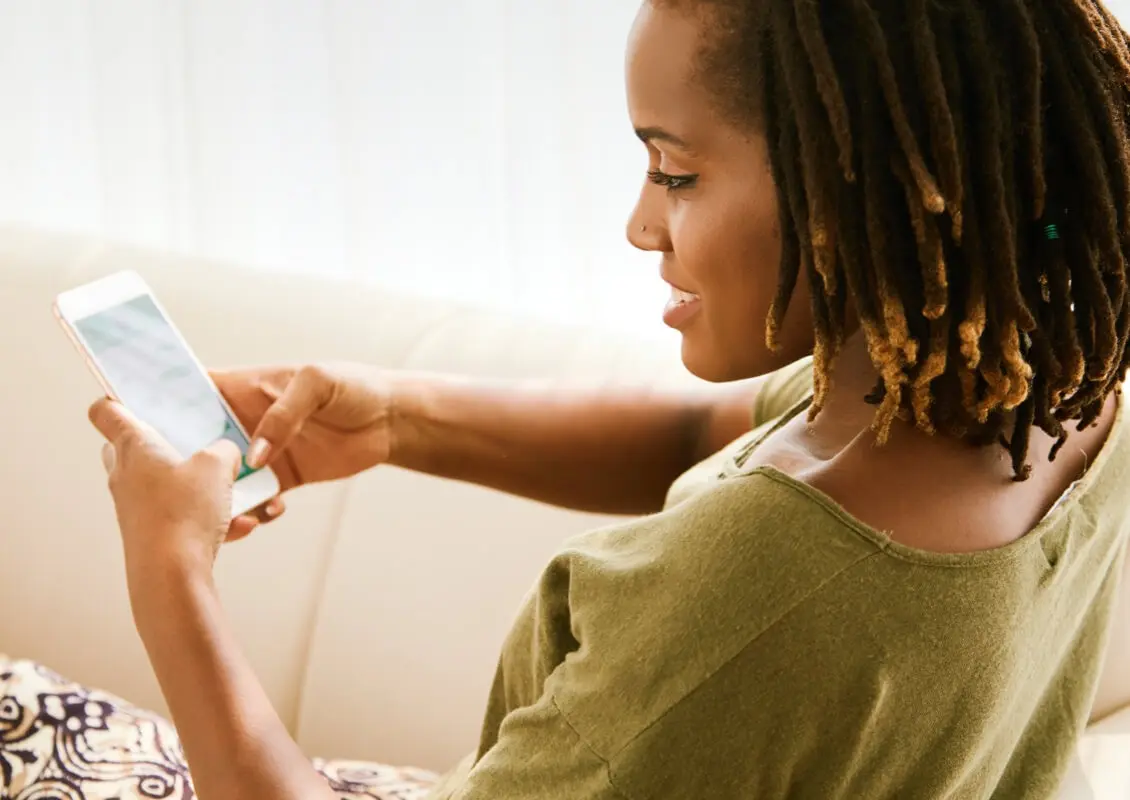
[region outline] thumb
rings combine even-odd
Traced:
[[[272,455],[286,449],[310,417],[330,402],[333,396],[335,381],[323,368],[308,366],[299,370],[264,415],[254,433],[247,463],[253,468],[259,468],[267,464]]]
[[[89,409],[88,416],[93,425],[119,455],[136,449],[138,445],[147,444],[152,446],[156,452],[162,452],[166,457],[174,458],[171,448],[161,435],[149,425],[139,419],[130,411],[117,401],[104,397],[95,402]]]
[[[130,440],[140,438],[144,435],[142,427],[138,420],[118,402],[104,396],[91,405],[88,411],[88,417],[91,423],[108,442],[116,447],[121,445]]]
[[[242,467],[243,454],[237,444],[227,438],[222,438],[197,453],[189,461],[200,462],[208,462],[233,481],[237,478]]]

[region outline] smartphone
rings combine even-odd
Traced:
[[[246,457],[250,439],[209,376],[144,280],[136,272],[122,271],[58,295],[53,312],[94,373],[106,393],[160,433],[185,459],[222,438],[232,440]],[[279,493],[278,479],[270,469],[250,470],[245,459],[233,490],[232,513],[237,516],[261,505]]]

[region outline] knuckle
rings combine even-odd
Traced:
[[[318,386],[324,384],[329,383],[331,380],[328,370],[323,366],[319,364],[307,364],[300,368],[295,378],[310,386]]]
[[[225,453],[222,445],[218,445],[208,449],[201,451],[198,456],[200,461],[207,467],[213,469],[218,468],[225,465],[226,461]]]
[[[275,404],[265,416],[263,422],[263,431],[269,436],[278,434],[293,429],[299,424],[300,416],[295,409],[290,406],[285,399]]]

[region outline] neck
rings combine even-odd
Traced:
[[[862,398],[870,394],[879,379],[879,375],[871,360],[863,333],[858,330],[847,338],[838,355],[833,361],[831,383],[826,400],[825,409],[839,413],[850,409],[858,411],[861,406],[873,413],[874,407],[867,405]]]
[[[850,335],[834,361],[830,387],[822,411],[810,427],[813,441],[823,443],[823,450],[834,450],[861,436],[868,436],[877,409],[863,400],[875,388],[879,375],[871,360],[862,331]],[[918,430],[913,424],[895,419],[890,444],[894,447],[927,443],[929,449],[959,452],[971,456],[978,454],[994,463],[1004,457],[999,447],[971,448],[961,441],[944,436],[930,436]],[[1035,463],[1043,463],[1055,439],[1038,429],[1032,431],[1030,452]],[[1101,441],[1113,420],[1117,400],[1113,396],[1108,399],[1106,411],[1098,422]],[[1074,447],[1070,442],[1078,438],[1074,423],[1070,423],[1069,450]]]

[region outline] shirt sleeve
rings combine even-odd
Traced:
[[[753,427],[757,428],[782,416],[813,391],[813,363],[810,356],[772,373],[766,382],[756,395],[752,412]]]
[[[630,800],[612,784],[608,763],[591,749],[568,723],[551,694],[547,692],[535,705],[512,712],[503,722],[498,740],[457,784],[428,800],[558,800],[566,797],[572,800]]]

